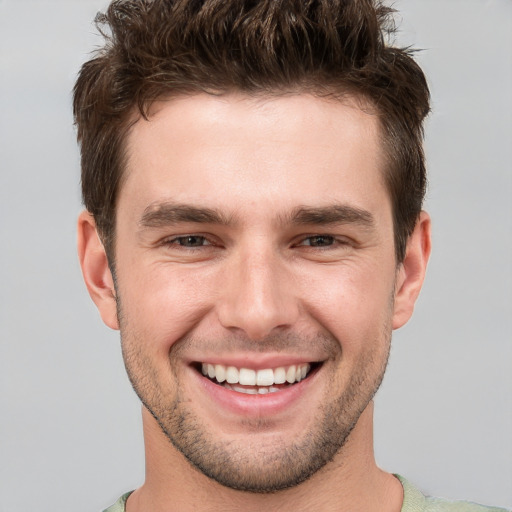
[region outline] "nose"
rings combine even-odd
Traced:
[[[220,294],[221,298],[217,305],[218,317],[222,326],[232,331],[243,331],[248,338],[256,341],[263,339],[277,329],[284,329],[290,327],[297,321],[299,314],[299,307],[298,300],[295,296],[293,275],[286,263],[280,256],[267,249],[258,249],[237,255],[235,259],[231,260],[225,274]]]

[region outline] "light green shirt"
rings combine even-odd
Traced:
[[[404,490],[404,499],[401,512],[510,512],[503,508],[489,507],[466,501],[450,501],[438,498],[424,496],[420,491],[401,476],[395,475],[400,481]]]
[[[488,507],[465,501],[450,501],[438,498],[428,497],[424,496],[421,492],[401,476],[396,475],[403,487],[404,491],[404,499],[401,512],[512,512],[511,510],[493,507]],[[103,512],[125,512],[125,507],[126,501],[131,493],[129,492],[120,497],[118,501],[110,507]]]

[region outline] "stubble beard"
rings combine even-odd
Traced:
[[[178,345],[178,351],[187,351],[187,339],[182,339],[172,347],[169,356],[169,367],[175,392],[171,394],[161,383],[156,370],[149,359],[143,352],[144,340],[131,331],[124,321],[118,299],[118,316],[120,321],[123,356],[128,376],[137,395],[145,407],[157,421],[162,431],[175,448],[200,472],[223,486],[237,490],[254,493],[272,493],[297,486],[311,477],[330,462],[342,449],[359,418],[377,391],[382,381],[388,361],[391,333],[389,325],[384,325],[378,344],[386,350],[377,354],[368,349],[358,361],[346,386],[335,398],[327,392],[318,411],[304,411],[305,416],[316,415],[313,427],[296,439],[264,435],[268,425],[262,420],[247,421],[248,435],[242,440],[222,441],[214,438],[207,425],[189,408],[186,390],[180,384],[172,361],[176,358],[173,349]],[[341,356],[340,344],[336,338],[322,334],[313,340],[303,340],[301,344],[321,343],[335,359]],[[286,341],[276,340],[265,345],[270,350],[286,346]],[[376,347],[376,340],[372,340],[371,347]]]

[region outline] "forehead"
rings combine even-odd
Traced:
[[[127,139],[127,169],[119,199],[149,203],[170,198],[179,202],[201,201],[205,206],[216,206],[223,200],[247,206],[254,203],[295,207],[299,204],[344,202],[345,198],[370,196],[373,191],[384,188],[382,148],[380,142],[378,116],[351,97],[345,97],[343,101],[323,99],[307,94],[299,94],[268,97],[251,97],[239,94],[216,96],[201,94],[156,102],[153,106],[148,120],[141,119],[132,126]]]

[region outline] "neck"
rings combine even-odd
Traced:
[[[258,494],[234,490],[220,485],[198,471],[173,447],[151,415],[143,408],[143,419],[146,456],[146,479],[144,484],[131,495],[127,503],[127,512],[141,512],[145,510],[159,511],[202,512],[222,509],[227,512],[243,510],[248,512],[301,511],[317,510],[343,512],[358,510],[386,512],[400,512],[403,496],[403,491],[400,483],[395,477],[379,469],[375,462],[373,450],[373,402],[371,402],[361,416],[344,446],[332,461],[305,482],[293,488],[269,494]]]

